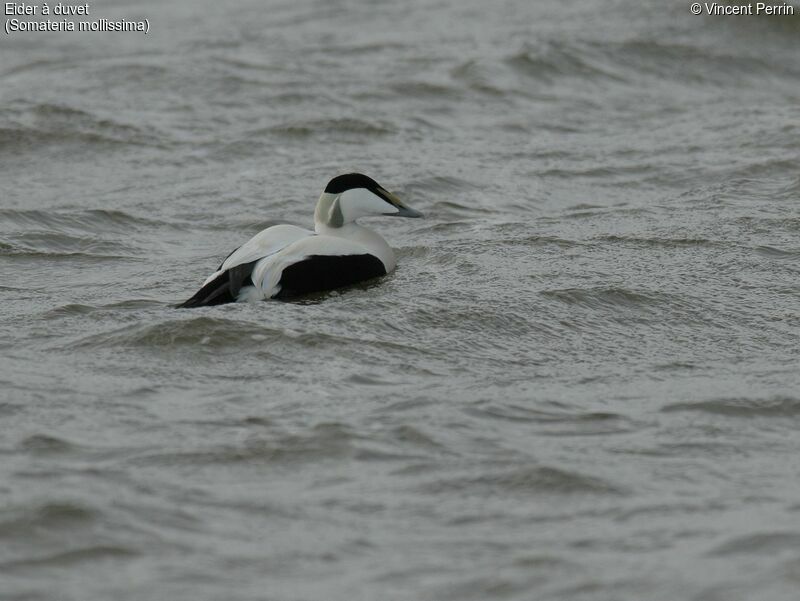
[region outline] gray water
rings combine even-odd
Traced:
[[[800,241],[800,17],[693,17],[686,2],[478,0],[396,2],[276,1],[132,3],[90,4],[93,19],[150,19],[151,33],[0,33],[0,598],[11,601],[202,600],[793,600],[800,589]],[[368,219],[398,251],[398,270],[378,282],[304,300],[176,311],[229,251],[275,220],[311,226],[314,203],[329,177],[352,170],[364,171],[428,216],[426,220]]]

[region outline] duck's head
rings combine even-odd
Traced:
[[[418,218],[423,217],[421,213],[407,206],[397,197],[368,176],[358,173],[350,173],[335,177],[329,181],[317,204],[315,212],[315,222],[330,227],[340,227],[361,217],[383,215]]]

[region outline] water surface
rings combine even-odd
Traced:
[[[175,2],[91,4],[95,18],[150,18],[151,34],[17,33],[0,39],[0,598],[12,600],[489,600],[794,600],[800,586],[799,279],[800,22],[797,17],[694,17],[683,3],[592,1],[255,2]],[[369,220],[397,249],[399,268],[378,282],[302,301],[175,311],[232,248],[276,220],[310,226],[316,199],[329,177],[352,169],[368,173],[428,216],[426,220]]]

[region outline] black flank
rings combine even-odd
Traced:
[[[276,298],[282,299],[309,293],[323,291],[350,285],[362,281],[385,275],[386,271],[382,262],[375,256],[368,254],[355,255],[332,256],[322,255],[312,255],[299,262],[289,266],[283,270],[279,284],[281,288]]]

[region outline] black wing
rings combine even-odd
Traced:
[[[191,298],[177,306],[177,308],[191,308],[216,305],[235,302],[241,288],[252,284],[251,276],[256,260],[249,263],[237,265],[227,270],[205,285]]]

